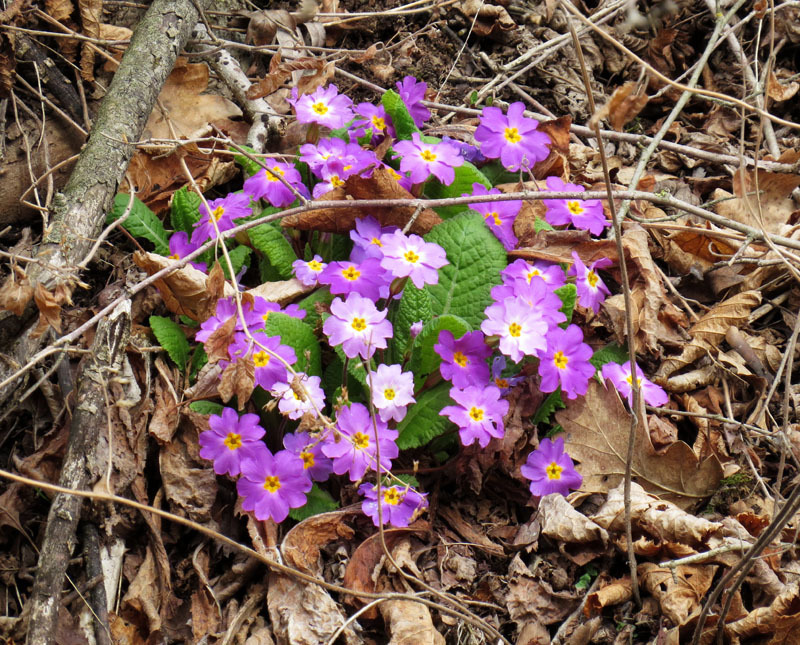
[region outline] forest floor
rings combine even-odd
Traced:
[[[115,0],[4,1],[0,27],[0,252],[5,266],[0,303],[0,641],[44,643],[375,644],[800,643],[800,389],[797,339],[800,332],[800,5],[796,2],[684,0],[558,3],[554,0],[324,0],[320,3],[178,2],[161,13],[166,41],[133,48],[147,5]],[[331,83],[355,102],[376,102],[407,75],[427,83],[428,135],[472,145],[482,108],[521,101],[551,139],[550,155],[526,174],[491,182],[505,191],[525,194],[506,261],[613,262],[601,275],[612,292],[598,312],[572,303],[569,314],[599,358],[635,354],[641,371],[670,395],[665,407],[642,406],[637,419],[599,376],[577,400],[541,393],[535,364],[527,363],[509,394],[504,436],[486,447],[454,447],[455,427],[443,425],[432,443],[407,437],[394,469],[428,494],[428,508],[409,526],[378,530],[362,512],[357,485],[338,477],[312,489],[320,494],[284,522],[259,521],[237,501],[237,486],[199,455],[198,438],[212,413],[236,394],[241,410],[259,413],[273,451],[291,425],[247,387],[202,370],[190,333],[233,288],[220,269],[208,277],[168,258],[161,240],[200,191],[210,200],[241,189],[244,168],[266,155],[293,155],[309,135],[286,101],[296,84],[308,92]],[[310,303],[308,325],[320,340],[325,301],[289,278],[276,255],[346,234],[359,210],[332,203],[327,210],[299,208],[272,247],[242,229],[229,253],[242,282],[282,305]],[[600,235],[542,226],[546,206],[534,193],[553,175],[586,188],[623,221]],[[561,431],[584,483],[568,496],[532,498],[520,468],[540,440]],[[453,201],[418,209],[414,232],[426,233],[451,220]],[[377,181],[325,199],[407,199]],[[349,369],[334,351],[306,360],[342,382]],[[167,67],[159,80],[140,80],[148,53]],[[381,223],[408,218],[414,208],[382,208]],[[129,56],[125,89],[111,85]],[[174,346],[163,329],[188,335]]]

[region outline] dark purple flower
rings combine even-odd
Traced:
[[[597,259],[588,269],[582,262],[577,252],[572,251],[574,263],[567,274],[576,276],[576,286],[579,305],[590,308],[596,313],[599,311],[600,306],[610,292],[595,270],[613,265],[612,261],[606,258]]]
[[[591,347],[583,341],[583,333],[577,325],[571,324],[565,330],[558,327],[551,328],[547,335],[547,350],[540,354],[539,372],[541,376],[540,390],[544,392],[554,392],[558,387],[560,382],[562,391],[572,400],[586,393],[589,381],[596,371],[589,361],[593,354]]]
[[[518,240],[514,232],[514,222],[522,206],[522,200],[511,200],[509,201],[485,202],[469,204],[470,208],[482,214],[488,227],[501,242],[507,251],[513,250],[517,246]],[[479,183],[473,183],[473,196],[492,194],[501,194],[500,190],[496,188],[489,190]]]
[[[236,225],[233,220],[251,215],[252,211],[250,207],[250,197],[242,193],[230,193],[226,197],[209,201],[207,209],[205,201],[199,205],[200,220],[194,224],[194,230],[191,237],[191,243],[198,247],[210,239],[216,239],[218,235],[217,231],[222,232],[232,228]]]
[[[304,469],[313,480],[322,482],[328,479],[333,469],[333,465],[330,459],[323,454],[322,450],[323,440],[318,436],[311,436],[307,431],[285,434],[283,441],[284,447],[290,452],[296,455],[301,459]]]
[[[506,368],[506,359],[502,356],[497,356],[492,360],[491,375],[491,380],[500,390],[502,395],[506,394],[515,386],[525,379],[521,376],[503,376],[503,372]]]
[[[368,216],[364,218],[360,218],[355,221],[355,230],[350,230],[350,237],[354,244],[353,248],[350,255],[350,260],[357,263],[368,257],[381,259],[383,255],[381,236],[392,233],[399,229],[395,226],[390,226],[382,227],[378,221],[372,216]]]
[[[368,102],[358,103],[355,109],[355,113],[363,118],[357,119],[352,123],[350,128],[351,136],[360,137],[365,136],[367,130],[372,130],[371,142],[374,143],[388,136],[394,139],[395,133],[391,119],[382,105],[374,105]]]
[[[602,204],[599,200],[579,200],[559,199],[553,200],[543,200],[546,207],[546,220],[552,225],[557,226],[571,223],[575,228],[588,231],[594,235],[600,235],[610,223],[606,220]],[[558,177],[552,176],[545,179],[548,190],[555,192],[584,192],[586,188],[582,186],[564,182]]]
[[[566,496],[571,489],[579,489],[582,483],[582,476],[576,471],[572,460],[564,450],[564,437],[557,437],[554,442],[547,438],[541,440],[538,448],[529,455],[526,464],[520,467],[521,474],[527,479],[531,481],[530,490],[533,496],[542,497],[549,494],[556,493]]]
[[[520,101],[510,105],[506,116],[498,107],[484,107],[479,125],[474,134],[475,140],[481,143],[481,152],[488,158],[500,158],[502,165],[511,171],[531,169],[534,164],[545,159],[549,154],[550,139],[547,134],[538,130],[538,121],[523,116],[524,106]]]
[[[169,258],[179,260],[185,257],[199,248],[200,245],[195,245],[189,241],[188,233],[183,231],[174,232],[169,241],[169,249],[170,253]],[[189,262],[195,268],[201,271],[205,272],[207,268],[204,262]]]
[[[402,157],[400,166],[401,172],[409,172],[413,184],[423,183],[432,173],[443,185],[449,185],[454,181],[455,175],[454,168],[462,165],[464,160],[459,154],[457,149],[450,144],[442,143],[426,143],[421,140],[419,133],[413,132],[411,141],[399,141],[394,144],[394,151]]]
[[[600,372],[604,380],[609,379],[623,398],[628,400],[629,405],[633,406],[633,387],[631,369],[631,362],[627,361],[623,366],[613,362],[604,364]],[[665,405],[669,400],[666,391],[645,377],[642,370],[637,363],[637,383],[641,391],[642,398],[647,405],[658,407]]]
[[[381,488],[381,516],[384,524],[388,523],[393,526],[400,528],[407,527],[419,513],[429,505],[425,497],[410,487],[390,486]],[[362,503],[362,512],[373,520],[374,525],[379,526],[378,501],[378,491],[376,485],[366,483],[359,486],[359,493],[366,498]]]
[[[252,360],[255,370],[255,384],[268,391],[274,387],[276,383],[288,381],[288,373],[284,362],[293,365],[297,359],[294,350],[290,347],[281,344],[279,336],[268,336],[262,332],[257,332],[252,335],[253,341],[249,340],[243,333],[237,333],[234,342],[229,346],[228,350],[231,361],[244,360]]]
[[[442,378],[449,380],[456,388],[465,388],[471,386],[482,386],[490,381],[490,373],[486,361],[492,350],[486,345],[483,334],[479,331],[468,332],[456,340],[452,332],[448,330],[441,330],[438,337],[438,343],[434,345],[433,349],[441,358],[440,371]]]
[[[223,325],[232,317],[237,316],[234,330],[243,332],[244,326],[238,316],[236,304],[233,297],[218,299],[216,307],[215,314],[202,323],[200,330],[195,335],[196,340],[205,343],[213,332]],[[256,330],[264,327],[264,314],[267,308],[262,304],[267,302],[259,297],[253,303],[242,301],[242,310],[248,329]],[[255,309],[255,304],[259,302],[259,311]]]
[[[517,259],[506,267],[501,273],[503,280],[503,284],[511,286],[517,281],[528,283],[532,282],[534,278],[538,278],[544,281],[551,290],[557,289],[565,284],[565,275],[563,269],[557,264],[553,264],[542,261],[535,261],[532,265],[523,259]]]
[[[399,451],[395,441],[399,433],[391,429],[378,417],[372,420],[366,407],[359,403],[353,403],[348,407],[341,408],[338,413],[336,423],[339,439],[329,438],[322,446],[323,453],[333,460],[333,472],[340,475],[348,472],[352,482],[362,479],[367,470],[377,470],[376,431],[377,433],[377,445],[380,450],[380,465],[382,470],[391,470],[391,460],[397,457]]]
[[[415,124],[419,129],[430,117],[430,111],[420,103],[425,99],[427,84],[424,82],[418,81],[412,76],[405,76],[402,81],[396,83],[397,90]]]
[[[294,454],[286,450],[280,451],[274,455],[267,449],[258,459],[249,459],[242,462],[242,476],[237,483],[237,490],[242,499],[242,508],[246,511],[253,511],[257,520],[262,521],[269,519],[279,523],[287,518],[290,508],[298,508],[306,504],[306,493],[312,488],[312,481],[304,470],[302,461]]]
[[[500,390],[492,385],[479,387],[471,386],[464,389],[454,388],[450,389],[450,397],[459,405],[453,406],[445,406],[439,414],[446,416],[459,427],[459,436],[463,445],[468,446],[477,440],[481,448],[485,448],[492,438],[502,438],[504,434],[503,416],[508,412],[509,402],[500,398]]]
[[[331,293],[337,295],[348,295],[354,292],[374,302],[389,295],[389,285],[391,280],[386,271],[382,268],[380,259],[375,258],[367,258],[359,264],[350,261],[330,262],[320,274],[318,279],[320,284],[329,286]]]
[[[273,207],[282,207],[293,203],[297,198],[296,194],[285,184],[291,186],[304,197],[308,197],[308,191],[302,181],[302,177],[297,169],[286,163],[273,161],[268,164],[269,172],[262,168],[254,175],[245,180],[243,188],[245,193],[249,195],[254,199],[266,199]]]
[[[242,461],[247,458],[258,459],[267,449],[261,439],[266,432],[259,424],[259,417],[254,414],[245,414],[240,417],[234,409],[225,407],[222,411],[222,416],[212,415],[208,418],[210,430],[202,432],[197,439],[201,447],[199,454],[205,459],[213,460],[215,472],[219,475],[227,474],[234,477],[240,474]]]

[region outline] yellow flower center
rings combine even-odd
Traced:
[[[355,331],[360,332],[364,331],[366,328],[366,322],[364,318],[354,317],[351,322],[351,326]]]
[[[213,210],[211,214],[215,221],[219,221],[219,219],[223,216],[225,211],[223,206],[218,206]]]
[[[521,335],[522,327],[518,323],[514,322],[509,325],[509,334],[513,337],[517,338]]]
[[[270,357],[268,353],[262,350],[257,352],[253,356],[253,360],[256,367],[263,367],[267,366],[270,360]]]
[[[386,124],[383,118],[377,116],[373,116],[371,120],[374,127],[378,130],[382,131],[386,128]]]
[[[584,212],[584,210],[579,201],[568,201],[567,206],[568,210],[574,215],[579,215]]]
[[[304,469],[312,468],[315,464],[315,460],[314,455],[310,452],[301,452],[300,456],[303,462]]]
[[[390,505],[396,506],[402,501],[402,497],[395,487],[384,489],[383,494],[384,502]]]
[[[553,357],[553,361],[555,365],[558,369],[565,369],[568,363],[568,358],[560,351],[556,351]]]
[[[317,272],[321,272],[322,268],[322,267],[321,263],[315,260],[311,260],[313,261],[308,262],[308,268],[312,271]]]
[[[595,288],[599,280],[599,277],[594,271],[590,270],[587,274],[587,281],[591,288]]]
[[[273,166],[270,172],[266,172],[267,180],[274,182],[279,181],[278,176],[285,176],[285,171],[278,166]]]
[[[370,243],[379,247],[382,247],[382,244],[378,237],[373,237]]]
[[[508,388],[509,384],[507,380],[503,378],[495,378],[495,383],[499,388],[503,389]]]
[[[241,435],[231,432],[229,432],[224,441],[224,445],[231,450],[236,450],[242,446]]]
[[[269,476],[265,478],[263,488],[271,493],[276,493],[281,487],[280,479],[276,476]]]
[[[354,267],[351,266],[342,271],[342,275],[346,280],[351,281],[356,281],[360,277],[361,273]]]
[[[529,282],[531,282],[533,278],[534,277],[541,276],[541,274],[539,270],[538,269],[534,269],[528,273],[527,276]]]
[[[179,260],[180,258],[179,254],[177,253],[175,253],[169,256],[170,259]]]
[[[469,363],[469,361],[466,355],[459,351],[454,353],[453,358],[454,362],[464,369]]]
[[[394,389],[390,388],[386,388],[384,391],[384,397],[385,399],[390,401],[394,399],[396,395]]]
[[[344,185],[346,183],[336,175],[332,175],[330,178],[330,182],[332,186],[336,187],[340,187]]]
[[[502,222],[499,215],[496,211],[489,213],[489,216],[493,218],[494,225],[499,227],[500,225],[501,227]]]
[[[436,161],[437,155],[431,151],[426,149],[420,153],[420,157],[426,162],[430,163]]]
[[[505,140],[512,144],[516,144],[521,141],[521,137],[519,133],[517,128],[505,128],[504,132],[504,136]]]
[[[555,462],[551,462],[551,464],[547,467],[545,471],[548,479],[553,480],[557,480],[561,478],[561,474],[564,468]]]
[[[262,319],[264,322],[266,324],[269,318],[271,312],[266,312],[262,317]]]
[[[483,419],[484,415],[484,410],[480,408],[474,406],[470,408],[469,415],[474,421],[479,422]]]
[[[396,180],[398,180],[402,178],[402,176],[392,168],[388,167],[386,168],[389,174]]]
[[[626,379],[627,384],[632,387],[633,385],[632,380],[632,376],[629,374]],[[637,386],[641,386],[641,378],[637,376]]]
[[[317,114],[321,116],[326,114],[329,110],[328,106],[323,103],[324,102],[319,101],[319,102],[312,104],[312,110]]]
[[[413,250],[408,250],[404,255],[404,259],[408,262],[413,264],[419,261],[420,256],[416,254]]]
[[[353,443],[356,448],[362,450],[369,448],[369,436],[361,432],[356,432],[353,436]]]

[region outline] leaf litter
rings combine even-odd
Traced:
[[[622,243],[632,285],[634,345],[647,375],[672,393],[670,408],[658,415],[649,410],[635,430],[631,522],[643,606],[635,608],[626,563],[625,507],[622,488],[631,417],[614,389],[593,381],[584,400],[569,401],[547,421],[532,422],[542,400],[522,385],[511,398],[508,437],[487,454],[466,450],[444,468],[425,449],[415,449],[407,466],[420,477],[434,472],[435,503],[428,519],[383,534],[388,552],[407,575],[454,594],[513,642],[536,643],[569,633],[573,642],[615,642],[625,634],[635,642],[689,642],[708,593],[764,531],[796,481],[797,427],[797,391],[762,402],[790,344],[798,291],[783,263],[796,260],[717,224],[637,201],[631,208],[640,221],[624,225]],[[197,436],[208,421],[187,405],[192,398],[248,401],[254,376],[239,368],[218,368],[231,329],[222,330],[218,346],[187,388],[192,358],[180,370],[148,351],[154,340],[142,334],[133,345],[124,373],[108,392],[115,403],[103,449],[110,465],[110,489],[203,523],[328,582],[368,592],[408,592],[415,588],[388,560],[380,535],[352,507],[308,517],[285,531],[230,517],[236,491],[197,455]],[[246,642],[320,643],[344,626],[339,642],[443,643],[488,642],[481,632],[434,608],[404,600],[387,600],[346,625],[345,619],[366,602],[254,566],[234,551],[186,532],[119,506],[105,520],[110,535],[130,549],[117,559],[124,592],[109,621],[116,641],[225,642],[223,634],[237,627]],[[245,14],[249,43],[311,46],[299,56],[274,56],[249,97],[285,96],[292,77],[310,91],[332,80],[336,64],[316,54],[319,45],[364,48],[362,57],[343,50],[341,66],[385,85],[413,72],[437,88],[452,61],[437,64],[433,51],[447,51],[447,37],[410,16],[373,16],[336,24],[337,19],[359,16],[365,2],[323,3],[320,19],[282,9]],[[797,174],[747,170],[728,175],[723,165],[661,148],[639,189],[656,190],[668,184],[697,204],[711,201],[716,214],[778,235],[795,236]],[[730,642],[791,642],[798,623],[798,567],[792,555],[799,518],[791,518],[735,594],[723,629]],[[597,150],[569,128],[588,119],[572,55],[563,48],[531,82],[534,99],[563,117],[541,123],[554,142],[550,157],[534,169],[535,179],[554,174],[603,189]],[[503,65],[514,59],[508,38],[530,50],[564,31],[553,2],[525,9],[464,1],[438,10],[458,30],[473,26],[472,44]],[[217,128],[237,132],[238,106],[209,87],[205,64],[181,63],[161,92],[166,115],[155,111],[148,125],[149,136],[184,140]],[[228,158],[213,149],[185,143],[177,154],[138,152],[129,173],[143,202],[159,214],[186,179],[179,167],[181,154],[202,191],[224,184],[236,172]],[[674,103],[674,89],[653,97],[659,82],[649,79],[648,94],[638,94],[618,52],[600,38],[586,43],[592,80],[619,73],[625,83],[603,97],[605,108],[595,118],[606,118],[613,129],[650,134]],[[234,293],[218,268],[208,277],[185,265],[156,282],[157,294],[140,301],[139,326],[155,314],[175,314],[187,328],[211,315],[219,298]],[[700,26],[682,21],[676,14],[653,12],[647,29],[637,28],[634,18],[611,20],[609,29],[661,71],[676,77],[692,59]],[[574,249],[585,263],[607,256],[616,264],[606,275],[619,286],[619,258],[613,240],[539,228],[541,203],[530,201],[516,223],[520,247],[512,256],[569,264]],[[518,470],[528,452],[557,423],[584,479],[580,493],[531,502]],[[0,306],[20,316],[32,300],[40,316],[39,334],[72,330],[92,305],[28,284],[25,270],[15,265],[0,292]],[[722,154],[738,155],[738,114],[693,104],[670,131],[675,142]],[[46,509],[30,501],[27,489],[14,484],[3,491],[0,540],[18,555],[19,567],[35,563],[19,540]],[[36,443],[25,438],[13,460],[19,472],[55,481],[68,427],[57,423]],[[628,342],[620,295],[608,300],[602,316],[576,311],[594,349]],[[409,198],[381,168],[370,179],[352,178],[325,200]],[[347,233],[361,209],[308,210],[281,225],[305,231]],[[765,90],[780,114],[798,90],[793,62],[781,56]],[[464,57],[440,100],[467,104],[477,75],[488,73],[475,58]],[[140,250],[122,267],[110,269],[113,279],[131,285],[138,268],[151,276],[176,261]],[[637,147],[610,136],[612,180],[621,188],[635,160]],[[297,281],[270,279],[252,291],[274,302],[290,302],[305,295]],[[706,82],[734,94],[738,77],[722,61],[712,62]],[[405,225],[414,208],[378,208],[371,212],[383,225]],[[800,140],[784,131],[778,162],[796,164]],[[425,234],[443,223],[436,211],[422,210],[411,232]],[[92,50],[84,45],[72,55],[87,82],[93,82]],[[86,37],[101,34],[90,3],[81,3],[79,14]],[[796,22],[786,17],[776,23],[777,34],[797,44]],[[47,3],[51,18],[68,20],[75,9],[64,3]],[[374,46],[378,35],[404,37],[400,46]],[[355,500],[352,490],[334,491],[343,505]],[[678,565],[663,562],[695,555],[705,558]],[[509,180],[505,192],[535,186]],[[42,412],[31,407],[21,410],[26,419]],[[144,527],[146,542],[129,538]],[[748,346],[762,365],[756,370]]]

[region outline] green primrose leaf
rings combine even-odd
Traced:
[[[154,213],[140,200],[134,196],[130,213],[122,226],[135,237],[146,239],[154,245],[156,254],[169,256],[169,248],[167,234],[162,223]],[[130,200],[130,195],[120,193],[115,196],[112,208],[107,217],[106,223],[110,224],[124,215]]]
[[[623,364],[629,360],[629,355],[627,349],[620,346],[613,342],[596,351],[590,360],[590,362],[596,369],[600,370],[603,365],[612,362]]]
[[[150,326],[159,344],[167,353],[172,360],[181,370],[185,369],[190,349],[188,341],[180,326],[175,322],[168,318],[157,316],[150,316],[149,321]]]
[[[502,245],[486,226],[482,216],[476,213],[464,213],[443,222],[425,236],[426,241],[436,243],[445,249],[449,264],[439,269],[439,282],[425,287],[431,297],[433,315],[452,314],[461,317],[474,329],[478,329],[484,317],[484,310],[491,302],[491,289],[501,282],[500,272],[506,267],[506,253]]]
[[[307,313],[304,322],[313,328],[316,328],[320,320],[320,314],[317,309],[317,304],[324,306],[329,305],[332,301],[334,296],[330,292],[327,287],[323,288],[318,288],[296,304]]]
[[[560,386],[554,392],[550,393],[540,405],[539,408],[532,418],[534,424],[540,424],[549,423],[551,417],[555,411],[566,408],[561,396],[561,391]]]
[[[446,314],[434,318],[424,325],[422,330],[414,341],[409,368],[416,377],[428,375],[437,370],[441,362],[441,358],[434,350],[434,346],[438,341],[439,333],[444,330],[450,330],[455,338],[459,338],[472,329],[464,319],[454,315]]]
[[[360,356],[350,359],[348,359],[343,350],[341,345],[336,345],[334,349],[337,355],[342,362],[342,365],[347,364],[347,373],[354,378],[359,385],[368,390],[368,381],[367,374]],[[374,363],[371,369],[376,369]]]
[[[249,229],[248,235],[253,247],[263,255],[277,272],[281,279],[290,279],[292,275],[292,264],[297,258],[291,246],[276,223],[269,222]]]
[[[191,192],[184,186],[173,194],[170,216],[171,225],[174,230],[186,232],[191,236],[195,223],[200,220],[199,207],[201,199],[197,193]]]
[[[424,194],[432,199],[460,197],[464,194],[473,194],[473,183],[478,183],[489,189],[492,185],[485,175],[472,164],[466,161],[460,166],[455,168],[455,177],[453,182],[446,186],[432,176],[425,185]],[[444,219],[448,219],[459,213],[470,210],[468,204],[437,207],[433,209]]]
[[[554,292],[561,299],[562,303],[561,312],[564,313],[567,319],[561,326],[565,328],[570,324],[574,310],[577,298],[577,294],[576,285],[569,283],[557,288]]]
[[[243,154],[234,154],[234,160],[243,170],[248,177],[255,175],[262,167],[257,163]],[[245,150],[253,156],[257,156],[259,153],[255,150],[247,146],[240,146],[241,150]]]
[[[425,289],[418,289],[409,281],[406,285],[392,321],[394,334],[391,342],[395,362],[400,362],[408,348],[410,337],[410,327],[414,322],[422,321],[423,326],[431,320],[432,316],[431,296]]]
[[[298,522],[318,514],[335,510],[339,507],[339,503],[326,491],[321,488],[315,483],[307,494],[307,501],[305,505],[299,508],[291,509],[289,515],[292,519]]]
[[[269,336],[278,336],[283,344],[293,348],[297,357],[296,370],[305,372],[310,375],[322,376],[320,345],[311,327],[299,319],[280,313],[275,312],[269,314],[263,330]]]
[[[554,227],[545,220],[535,216],[534,225],[534,229],[535,233],[542,231],[550,231],[555,230]]]
[[[223,404],[211,401],[199,400],[201,401],[195,401],[189,404],[189,408],[193,411],[199,414],[208,415],[214,414],[220,416],[224,408]]]
[[[383,95],[381,99],[381,103],[392,121],[398,140],[411,140],[413,132],[419,132],[409,112],[407,107],[398,93],[393,90],[388,90]]]
[[[198,344],[195,349],[192,355],[190,370],[190,379],[192,383],[196,381],[197,373],[208,363],[208,357],[202,344]]]
[[[451,423],[448,418],[440,414],[443,407],[452,404],[449,394],[450,384],[445,381],[424,392],[418,399],[416,403],[409,407],[406,416],[397,426],[399,433],[397,444],[401,450],[423,446],[436,437],[444,433]]]
[[[491,183],[494,186],[501,184],[515,183],[520,181],[520,172],[513,173],[507,170],[502,164],[499,159],[489,162],[481,167],[481,171]]]
[[[235,275],[237,275],[244,265],[248,262],[252,249],[246,246],[240,245],[228,251],[228,252]],[[232,278],[229,274],[227,263],[224,258],[220,258],[220,262],[226,279],[230,280]]]

